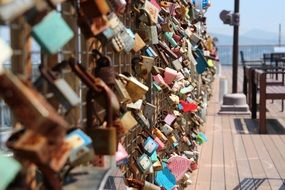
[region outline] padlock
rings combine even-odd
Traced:
[[[5,101],[8,105],[12,111],[14,115],[16,120],[20,121],[25,127],[30,129],[36,132],[41,134],[46,137],[51,141],[58,142],[62,142],[64,136],[68,127],[68,124],[56,111],[42,96],[30,87],[26,86],[21,80],[11,73],[7,71],[3,71],[5,72],[0,73],[0,81],[1,79],[0,88],[0,95]]]
[[[145,56],[142,55],[141,58],[142,56],[142,61],[144,64],[148,72],[149,73],[150,73],[152,69],[154,64],[155,64],[155,59],[153,57]]]
[[[105,45],[112,40],[112,38],[116,36],[119,31],[124,27],[123,23],[122,23],[115,13],[111,13],[108,15],[103,15],[94,19],[93,19],[91,24],[87,23],[86,24],[86,25],[90,25],[90,30],[92,27],[92,35],[96,37],[103,45]],[[80,26],[82,30],[82,28],[88,31],[88,28],[84,28],[84,26]],[[83,34],[86,33],[83,29]],[[82,21],[84,23],[86,19]],[[86,37],[88,37],[88,35],[85,34]]]
[[[173,23],[169,22],[165,22],[160,24],[163,31],[166,32],[174,32],[173,25]]]
[[[51,0],[47,1],[43,0],[36,1],[28,0],[24,1],[18,0],[3,0],[2,3],[0,1],[0,21],[4,21],[7,22],[12,21],[26,12],[34,8],[35,9],[38,11],[45,11],[46,9],[53,8],[53,10],[56,6],[56,5],[61,3],[63,1],[59,0]]]
[[[116,96],[107,85],[106,87],[105,83],[99,78],[95,78],[93,75],[86,71],[85,67],[81,64],[77,63],[74,58],[70,58],[67,62],[70,66],[72,70],[81,80],[86,86],[94,92],[101,92],[103,91],[98,89],[104,89],[104,92],[108,92],[110,96],[112,96],[111,100],[112,100],[111,107],[114,113],[116,113],[119,111],[120,107],[119,103]],[[97,103],[103,107],[106,107],[106,97],[104,93],[97,93],[96,95],[96,99]],[[92,117],[93,117],[92,113],[91,116]],[[91,125],[90,123],[87,125]],[[93,119],[89,120],[92,121],[92,120]],[[88,116],[88,111],[87,114]],[[97,83],[97,87],[96,85]]]
[[[126,181],[127,179],[127,185],[136,189],[147,190],[159,190],[162,189],[158,186],[145,180],[143,181],[136,179],[127,178]]]
[[[165,135],[167,136],[171,134],[173,130],[173,128],[167,124],[165,124],[160,127],[161,130],[164,134]]]
[[[159,11],[160,11],[155,5],[148,1],[145,1],[143,8],[144,11],[149,15],[151,23],[157,24],[158,20]]]
[[[96,97],[96,92],[92,92],[90,89],[88,93],[87,94],[86,100],[87,102],[87,113],[89,114],[87,118],[88,122],[87,128],[87,132],[93,141],[93,147],[96,155],[115,155],[117,147],[117,136],[116,129],[113,125],[113,114],[117,113],[114,113],[112,107],[112,103],[118,104],[118,101],[116,97],[112,92],[102,80],[96,77],[95,86],[102,89],[101,93],[103,93],[105,97],[106,106],[105,108],[106,110],[105,121],[100,127],[96,127],[91,123],[93,123],[93,119],[94,109],[92,105],[92,101],[94,97],[95,94]],[[92,94],[95,93],[94,95]]]
[[[139,124],[141,126],[146,128],[150,128],[150,124],[148,119],[145,117],[141,111],[135,111],[137,112],[133,112],[135,118]]]
[[[91,18],[98,17],[104,15],[108,15],[109,11],[110,13],[110,8],[106,0],[80,0],[80,9],[89,19]]]
[[[147,69],[147,65],[142,62],[143,61],[143,57],[139,55],[140,56],[134,56],[131,61],[132,67],[132,69],[136,75],[136,76],[145,80],[147,80],[148,75],[149,71]]]
[[[192,45],[190,41],[188,40],[186,40],[187,44],[187,55],[189,59],[193,66],[194,64],[194,66],[197,65],[197,62],[192,53]]]
[[[135,40],[133,50],[135,52],[137,52],[144,48],[146,45],[145,43],[138,33],[136,33],[135,36]]]
[[[124,45],[124,51],[125,53],[129,53],[134,47],[135,43],[135,35],[131,29],[124,27],[124,28],[119,34],[121,38]]]
[[[132,114],[132,112],[131,111],[127,111],[126,114],[125,112],[121,118],[121,121],[123,125],[126,130],[127,131],[128,131],[139,124],[138,123],[137,121]]]
[[[162,90],[162,89],[157,83],[153,82],[152,84],[152,88],[157,92],[163,91]]]
[[[147,136],[151,137],[153,140],[154,138],[154,140],[158,145],[157,151],[160,151],[164,149],[165,148],[165,144],[161,141],[163,140],[159,140],[161,139],[155,135],[152,135],[151,131],[148,129],[144,128],[143,131],[144,132],[145,132]]]
[[[159,146],[151,136],[144,135],[143,133],[139,134],[139,135],[143,137],[144,140],[145,138],[145,141],[144,141],[142,146],[144,150],[146,153],[147,154],[150,156],[157,150]]]
[[[116,52],[120,52],[124,50],[125,46],[124,42],[123,41],[123,40],[120,35],[116,35],[118,36],[113,37],[111,41],[114,49],[115,49]]]
[[[65,142],[66,142],[71,145],[72,149],[67,163],[73,167],[82,164],[86,163],[91,160],[92,160],[94,153],[93,149],[92,148],[92,142],[91,138],[84,133],[84,132],[79,129],[76,129],[72,131],[68,133],[68,134],[65,138]]]
[[[54,54],[68,42],[73,38],[74,34],[70,27],[68,25],[60,15],[60,14],[55,11],[52,11],[45,16],[41,22],[34,25],[32,29],[31,34],[33,37],[45,51],[51,54]],[[50,28],[54,28],[51,31]]]
[[[159,160],[153,163],[153,167],[155,171],[161,171],[163,168],[161,162]]]
[[[172,51],[171,50],[168,46],[169,45],[164,44],[166,43],[164,42],[159,41],[158,46],[159,47],[169,56],[173,59],[178,59],[178,56]]]
[[[125,85],[123,83],[120,79],[115,79],[115,86],[114,86],[117,93],[118,93],[118,97],[119,99],[122,104],[125,103],[131,102],[131,98],[127,90],[126,89]]]
[[[126,88],[133,102],[134,102],[140,99],[143,99],[144,96],[149,89],[147,86],[140,82],[136,79],[133,77],[129,77],[129,78],[122,74],[119,74],[119,77],[124,80],[127,81]]]
[[[154,49],[152,47],[148,46],[145,48],[145,54],[150,57],[154,58],[154,59],[158,57],[158,55]]]
[[[144,105],[143,112],[146,118],[151,119],[153,116],[155,112],[156,106],[148,102],[144,102]]]
[[[177,42],[174,40],[172,36],[173,36],[173,33],[171,32],[166,32],[165,31],[164,36],[169,43],[170,43],[173,48],[174,46],[174,48],[178,46]]]
[[[194,89],[194,88],[191,84],[189,85],[188,86],[181,89],[180,88],[180,92],[179,93],[183,94],[187,94],[193,91]]]
[[[171,6],[173,3],[166,1],[161,1],[160,4],[160,6],[167,8]]]
[[[3,2],[0,4],[0,21],[11,21],[15,19],[33,7],[35,3],[34,1],[30,0],[24,2],[20,0],[15,0],[11,1]]]
[[[156,84],[160,85],[165,84],[166,86],[166,84],[163,78],[160,74],[156,74],[158,75],[153,76],[153,78]]]
[[[143,104],[143,100],[141,99],[137,100],[137,101],[133,103],[134,102],[131,102],[125,106],[129,109],[139,111],[142,109]]]
[[[41,75],[41,77],[37,79],[35,83],[34,84],[37,89],[41,89],[43,85],[41,82],[41,80],[42,78],[46,80],[51,88],[51,90],[55,93],[55,97],[59,100],[60,104],[62,104],[66,111],[68,111],[72,108],[78,105],[81,101],[77,94],[74,91],[70,86],[63,78],[59,78],[55,75],[53,71],[45,69],[42,64],[41,64],[39,68]]]
[[[22,129],[21,130],[14,133],[11,136],[7,141],[6,144],[8,148],[12,150],[15,154],[23,159],[32,161],[33,162],[37,164],[47,164],[51,158],[51,156],[50,152],[55,145],[49,145],[49,143],[48,139],[43,136],[33,132],[34,131]]]
[[[196,70],[198,74],[201,74],[207,70],[208,66],[207,62],[203,54],[202,50],[201,50],[198,48],[196,48],[194,52],[195,52],[196,59],[197,61]]]
[[[129,155],[122,144],[120,142],[118,145],[118,149],[115,156],[116,158],[116,162],[117,166],[123,164],[127,163]]]
[[[191,40],[192,44],[196,45],[200,45],[198,44],[203,40],[197,35],[199,34],[193,33],[192,33],[190,37],[190,42]]]
[[[151,20],[152,18],[150,14],[144,9],[140,9],[140,10],[144,16],[145,14],[147,18],[147,21],[145,22],[141,22],[139,25],[139,29],[141,29],[137,32],[143,37],[143,39],[146,43],[150,45],[151,44],[158,44],[159,42],[158,37],[158,33],[156,25],[152,25],[152,22],[154,21]],[[147,2],[149,1],[144,1]],[[141,30],[142,29],[144,30]]]
[[[1,172],[0,185],[0,189],[7,189],[8,186],[14,181],[16,177],[19,173],[20,172],[22,167],[20,163],[15,159],[12,157],[6,157],[4,154],[0,153],[0,168]]]
[[[23,159],[31,161],[36,164],[40,166],[45,166],[55,172],[59,172],[65,164],[70,154],[71,148],[69,144],[64,141],[60,143],[54,144],[50,142],[47,138],[41,135],[37,134],[30,130],[24,131],[19,131],[14,134],[8,139],[7,143],[7,147],[13,150],[16,155]]]
[[[170,84],[172,83],[177,76],[177,71],[172,69],[168,67],[166,67],[165,70],[164,75],[164,79],[165,83],[169,85]]]
[[[115,12],[122,13],[125,11],[127,4],[126,0],[110,0],[108,1],[112,6],[113,10],[115,10]]]
[[[93,70],[93,74],[97,77],[101,78],[107,85],[111,87],[115,85],[115,72],[113,67],[111,63],[111,58],[107,56],[105,56],[96,49],[93,49],[92,51],[92,55],[95,60],[96,64],[96,66]]]
[[[180,7],[176,9],[176,11],[182,19],[189,19],[190,18],[189,15],[189,10],[188,6],[185,6],[181,5]]]
[[[172,65],[175,69],[176,71],[180,71],[184,68],[183,67],[179,59],[175,59],[177,60],[172,61]]]
[[[164,122],[170,126],[175,122],[176,118],[176,116],[172,114],[169,114],[169,112],[165,118],[164,117]]]
[[[149,172],[150,168],[152,167],[152,163],[148,155],[144,153],[136,160],[136,162],[139,168],[142,173],[146,173]]]

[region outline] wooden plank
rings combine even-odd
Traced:
[[[199,190],[210,189],[211,177],[212,168],[211,167],[212,157],[213,137],[213,127],[212,125],[216,116],[217,109],[216,106],[218,103],[218,96],[216,92],[213,92],[214,96],[213,94],[212,100],[209,103],[208,108],[208,112],[207,121],[205,126],[207,138],[208,138],[208,142],[202,145],[203,147],[202,146],[199,162],[199,168],[193,182],[191,189],[195,189]],[[213,86],[217,87],[219,81],[215,81]],[[217,88],[212,88],[215,89],[219,89]]]
[[[263,135],[261,137],[267,150],[268,151],[279,174],[282,179],[285,179],[285,161],[282,157],[282,156],[278,150],[276,146],[273,142],[269,135]]]
[[[234,150],[234,146],[232,140],[232,136],[230,124],[230,117],[228,116],[224,116],[222,117],[223,129],[223,137],[224,155],[224,159],[225,179],[225,183],[226,189],[231,190],[235,188],[239,183],[239,178],[237,168],[235,151]]]
[[[212,155],[213,137],[213,133],[211,124],[213,123],[214,119],[214,117],[212,116],[208,116],[207,121],[206,127],[207,129],[206,134],[208,138],[208,142],[203,145],[203,148],[200,156],[199,165],[199,169],[197,173],[197,177],[195,185],[194,184],[196,190],[204,190],[210,189],[211,173],[212,167],[211,169]]]
[[[256,189],[265,190],[271,189],[271,188],[267,179],[259,157],[256,150],[251,138],[250,135],[241,135],[244,143],[244,145],[248,159],[252,173]]]
[[[268,179],[271,189],[277,189],[281,187],[283,183],[273,162],[271,158],[269,153],[265,147],[260,135],[251,135],[251,138],[255,146],[262,165],[264,169],[266,175]]]
[[[240,184],[235,188],[247,189],[254,188],[254,184],[252,180],[251,182],[252,176],[252,174],[251,169],[249,165],[248,159],[246,154],[244,145],[240,134],[236,134],[235,131],[234,116],[230,116],[230,126],[232,131],[233,141],[236,158],[238,174],[239,174]]]
[[[213,125],[213,136],[214,134],[213,140],[213,144],[212,163],[212,168],[211,185],[211,189],[225,189],[225,185],[224,166],[224,158],[223,145],[222,126],[221,117],[217,117],[219,116],[215,117]]]
[[[284,149],[285,145],[285,142],[283,142],[282,137],[285,137],[284,135],[270,135],[271,139],[275,145],[281,155],[284,161],[285,157],[285,147]]]

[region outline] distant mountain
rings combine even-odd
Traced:
[[[264,31],[262,30],[254,29],[242,34],[240,34],[239,44],[242,45],[276,45],[278,42],[278,35],[274,33]],[[218,44],[221,45],[231,45],[233,40],[232,37],[232,35],[228,35],[222,34],[212,33],[213,36],[218,38]]]
[[[247,32],[242,34],[242,36],[250,38],[256,38],[258,35],[259,39],[261,37],[263,39],[276,40],[278,43],[278,34],[276,33],[266,31],[258,29],[251,29],[253,30],[247,31]]]

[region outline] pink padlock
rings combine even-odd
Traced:
[[[166,84],[163,78],[160,74],[156,74],[158,75],[153,76],[153,78],[158,85],[165,84]]]
[[[183,80],[185,78],[184,75],[180,72],[178,72],[175,80],[178,81]]]
[[[157,137],[156,138],[155,136],[154,141],[159,145],[157,151],[160,151],[164,149],[165,148],[165,144]]]
[[[164,120],[166,124],[170,125],[170,127],[176,118],[176,116],[172,114],[168,114],[165,118]]]
[[[172,89],[173,91],[178,92],[184,85],[184,83],[180,81],[177,81],[173,84]]]
[[[128,158],[128,154],[124,147],[120,142],[118,145],[118,149],[115,156],[116,162],[117,163],[119,163],[123,161],[123,160]]]
[[[164,82],[165,80],[166,84],[170,84],[174,81],[177,76],[178,72],[177,74],[177,71],[168,67],[165,68],[164,77]]]

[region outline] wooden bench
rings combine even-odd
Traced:
[[[276,68],[272,66],[260,66],[253,65],[249,66],[244,66],[244,71],[243,88],[243,92],[246,96],[248,105],[251,111],[252,101],[251,103],[252,95],[252,88],[254,72],[255,69],[260,69],[266,71],[270,71],[275,70]],[[266,79],[266,84],[269,85],[283,85],[284,83],[284,76],[283,74],[282,81],[269,78]],[[285,70],[285,69],[281,67],[280,67],[276,70],[283,71]],[[282,112],[283,110],[283,104],[282,106]]]
[[[284,77],[285,72],[283,71],[267,71],[256,69],[255,71],[254,69],[252,88],[252,119],[256,119],[257,105],[257,97],[256,99],[257,93],[257,87],[259,86],[260,95],[259,106],[259,113],[260,111],[259,120],[259,133],[261,134],[265,134],[267,133],[266,124],[266,100],[269,99],[285,99],[285,86],[283,85],[277,85],[271,86],[273,85],[268,85],[266,81],[267,79],[267,74],[280,74]]]

